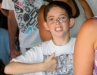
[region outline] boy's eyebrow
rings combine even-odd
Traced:
[[[46,17],[48,18],[55,17],[53,16],[48,16],[50,17]]]

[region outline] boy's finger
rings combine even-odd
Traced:
[[[51,59],[55,57],[55,52],[48,58]]]

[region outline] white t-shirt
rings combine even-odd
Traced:
[[[43,0],[3,0],[2,7],[4,9],[10,10],[14,10],[16,19],[18,24],[19,30],[19,35],[20,47],[23,48],[27,48],[32,47],[36,45],[41,42],[42,42],[41,38],[40,38],[38,26],[37,17],[37,13],[42,4],[44,3]]]
[[[38,72],[34,73],[24,74],[22,75],[34,75],[32,74],[37,75],[74,75],[73,70],[73,58],[74,48],[75,42],[75,38],[71,38],[69,42],[66,44],[62,46],[56,46],[52,41],[52,40],[44,42],[40,44],[35,47],[32,48],[25,53],[25,55],[22,55],[16,58],[12,59],[12,61],[18,62],[29,63],[33,63],[42,62],[54,52],[55,52],[58,62],[58,65],[56,70],[52,72]]]

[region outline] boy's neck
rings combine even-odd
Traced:
[[[57,39],[59,38],[55,39],[56,38],[52,39],[52,40],[54,44],[58,46],[62,46],[66,44],[70,41],[70,37],[66,37],[62,39],[62,38]]]

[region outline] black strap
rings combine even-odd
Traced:
[[[78,7],[75,1],[76,0],[72,0],[74,4],[76,9],[76,14],[72,17],[74,18],[78,17],[80,14],[79,8]]]

